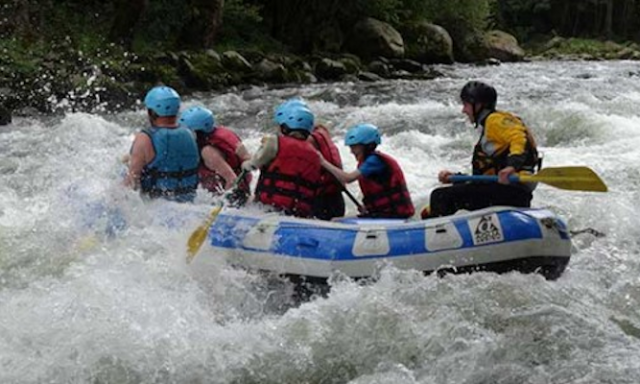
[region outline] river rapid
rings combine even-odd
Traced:
[[[384,134],[380,148],[400,161],[416,206],[426,204],[439,170],[468,171],[471,151],[478,135],[461,111],[458,92],[467,80],[483,80],[498,88],[498,108],[519,114],[533,131],[547,166],[585,165],[597,172],[609,186],[608,194],[566,191],[540,184],[534,195],[533,206],[552,208],[575,230],[592,228],[607,234],[601,238],[585,233],[575,237],[571,262],[561,279],[551,282],[537,275],[479,273],[441,278],[383,267],[378,282],[362,285],[336,278],[329,294],[298,305],[291,298],[292,287],[285,282],[229,267],[221,262],[204,271],[185,265],[186,240],[212,207],[203,193],[194,205],[148,202],[120,186],[123,169],[118,159],[129,150],[133,134],[146,123],[144,110],[113,115],[78,113],[42,118],[15,118],[12,125],[0,127],[0,383],[479,383],[638,383],[640,377],[640,68],[636,62],[541,62],[484,67],[453,65],[439,68],[446,76],[430,81],[388,81],[371,84],[335,83],[276,89],[254,88],[219,94],[201,94],[184,100],[183,108],[201,104],[213,109],[219,123],[236,129],[253,152],[265,132],[272,132],[270,119],[274,106],[292,96],[304,96],[320,121],[330,126],[348,171],[355,168],[355,160],[343,143],[344,130],[358,122],[374,122]],[[216,257],[205,249],[198,257]],[[360,197],[357,184],[348,188]],[[354,205],[347,201],[349,213],[355,212]]]

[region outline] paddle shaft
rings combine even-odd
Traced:
[[[569,190],[599,192],[606,192],[608,188],[595,172],[589,168],[581,166],[568,166],[566,167],[550,167],[541,169],[538,173],[530,175],[509,175],[509,182],[513,183],[522,182],[537,182],[552,186],[560,189]],[[448,179],[452,182],[498,182],[498,176],[492,175],[451,175]]]
[[[486,182],[488,183],[493,182],[498,182],[499,179],[497,175],[452,175],[448,177],[450,182],[465,182],[469,181],[474,182]],[[510,183],[516,183],[520,181],[520,177],[516,175],[510,175],[509,180]]]
[[[346,187],[341,181],[338,177],[331,172],[327,170],[327,172],[332,175],[334,179],[341,189],[341,191],[345,193],[353,203],[357,206],[359,210],[363,210],[363,206],[362,205],[355,197]]]
[[[342,189],[342,190],[349,198],[360,210],[364,208],[362,206],[361,204],[346,187],[343,184]]]

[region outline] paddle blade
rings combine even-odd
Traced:
[[[206,239],[210,228],[213,223],[220,212],[223,206],[216,206],[211,212],[205,222],[198,227],[191,235],[188,241],[187,248],[187,255],[186,260],[187,264],[191,263],[197,254],[202,245]]]
[[[553,186],[561,189],[570,190],[602,192],[607,192],[608,188],[596,173],[588,167],[578,166],[573,167],[562,167],[542,168],[536,175],[524,175],[519,178],[521,182],[539,182]]]

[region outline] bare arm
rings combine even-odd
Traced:
[[[347,172],[337,167],[329,162],[318,152],[321,161],[321,165],[337,178],[340,183],[344,185],[352,182],[358,179],[361,175],[360,171],[357,169],[351,172]]]
[[[230,189],[233,185],[234,180],[235,182],[236,175],[232,168],[226,161],[224,157],[219,150],[209,145],[207,145],[202,149],[201,154],[205,164],[207,168],[211,169],[224,178],[225,182],[225,190]]]
[[[251,155],[250,154],[246,148],[243,143],[239,143],[238,147],[237,147],[235,152],[242,162],[243,162],[250,159]]]
[[[266,165],[270,163],[276,157],[278,150],[278,140],[277,136],[271,135],[267,135],[262,139],[262,143],[260,147],[249,161],[245,161],[251,168],[256,169],[261,168]],[[243,168],[248,169],[247,166],[243,165]]]
[[[134,189],[138,189],[143,168],[152,161],[155,155],[151,141],[148,135],[143,133],[138,133],[135,138],[132,147],[129,162],[129,170],[123,185],[131,187]]]

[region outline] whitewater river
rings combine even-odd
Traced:
[[[495,85],[499,93],[498,107],[519,114],[533,130],[547,166],[585,165],[596,171],[610,187],[607,194],[565,191],[542,185],[535,192],[533,206],[552,208],[574,229],[594,228],[607,236],[576,235],[571,262],[562,278],[552,283],[537,275],[479,273],[441,278],[385,268],[377,284],[363,285],[337,280],[330,294],[296,306],[291,302],[291,285],[229,267],[221,262],[207,270],[195,270],[185,264],[185,242],[212,206],[203,195],[194,206],[143,202],[136,193],[120,188],[122,168],[117,159],[129,150],[133,133],[145,123],[144,110],[114,115],[75,113],[46,118],[14,118],[14,124],[0,128],[0,383],[558,383],[640,383],[640,67],[634,62],[555,63],[551,62],[484,67],[456,66],[439,68],[446,76],[432,81],[393,81],[374,84],[339,83],[276,89],[255,88],[223,94],[204,94],[185,100],[186,107],[201,103],[214,110],[220,123],[237,129],[252,151],[258,147],[261,135],[269,129],[273,106],[294,95],[304,96],[319,119],[331,126],[348,170],[355,168],[355,161],[342,142],[346,127],[364,120],[378,125],[384,134],[381,149],[400,160],[416,206],[425,204],[441,169],[467,171],[476,134],[461,112],[458,94],[465,81],[479,79]],[[199,257],[217,257],[205,249]],[[358,186],[348,187],[359,197]]]

